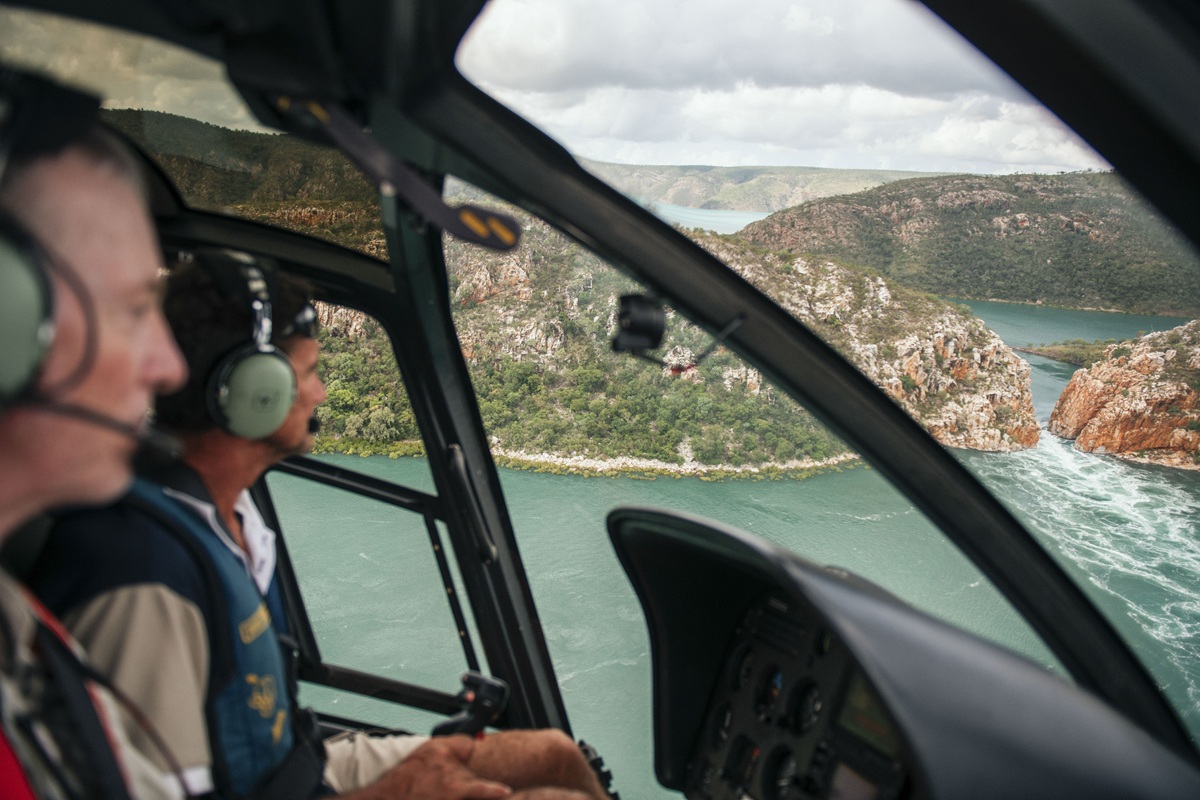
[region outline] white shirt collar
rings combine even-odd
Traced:
[[[165,488],[165,493],[195,509],[208,523],[210,527],[227,548],[240,558],[262,594],[267,593],[274,575],[276,561],[275,532],[267,526],[252,500],[248,491],[244,490],[239,494],[233,509],[241,517],[243,538],[247,548],[244,552],[229,536],[220,520],[214,505],[177,490]]]

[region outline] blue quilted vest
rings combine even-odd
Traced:
[[[150,505],[176,523],[171,531],[196,555],[208,562],[208,580],[215,576],[220,585],[215,601],[229,622],[225,628],[228,647],[210,641],[210,657],[230,659],[233,677],[222,686],[208,686],[206,715],[208,720],[210,745],[214,754],[214,776],[220,785],[220,772],[225,772],[231,788],[240,796],[247,796],[283,762],[295,745],[287,672],[268,606],[241,560],[214,533],[205,520],[192,509],[169,497],[155,484],[138,479],[129,495]],[[209,676],[230,674],[229,668],[221,669],[214,662]]]

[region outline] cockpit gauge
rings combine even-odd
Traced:
[[[743,791],[748,788],[761,754],[759,746],[748,737],[741,735],[736,738],[731,747],[722,771],[722,779],[732,788]]]
[[[789,722],[790,726],[795,733],[803,735],[812,730],[820,718],[824,703],[819,687],[812,679],[804,679],[794,688],[791,696]]]

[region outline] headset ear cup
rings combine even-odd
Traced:
[[[275,433],[286,419],[296,397],[296,378],[290,362],[284,354],[272,347],[263,350],[252,345],[236,351],[224,359],[214,372],[210,385],[210,414],[228,432],[247,439],[260,439]]]
[[[35,377],[53,338],[53,303],[50,283],[40,260],[40,252],[35,242],[8,216],[0,216],[0,409],[4,408],[15,398],[26,391]]]

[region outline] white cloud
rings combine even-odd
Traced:
[[[725,165],[790,165],[976,172],[1055,171],[1106,166],[1097,156],[924,8],[909,0],[620,0],[492,0],[460,51],[460,66],[468,76],[581,156],[604,161]],[[222,67],[178,48],[150,44],[117,48],[119,34],[88,28],[89,41],[67,53],[41,45],[55,40],[38,29],[67,23],[32,13],[0,9],[0,55],[18,63],[51,65],[60,77],[105,89],[110,107],[148,107],[234,127],[258,127],[226,81]]]
[[[1084,144],[924,8],[909,0],[752,0],[734,6],[725,0],[610,0],[603,5],[583,0],[493,0],[460,52],[459,64],[467,75],[583,157],[631,163],[674,163],[796,165],[991,172],[1071,170],[1106,166]]]

